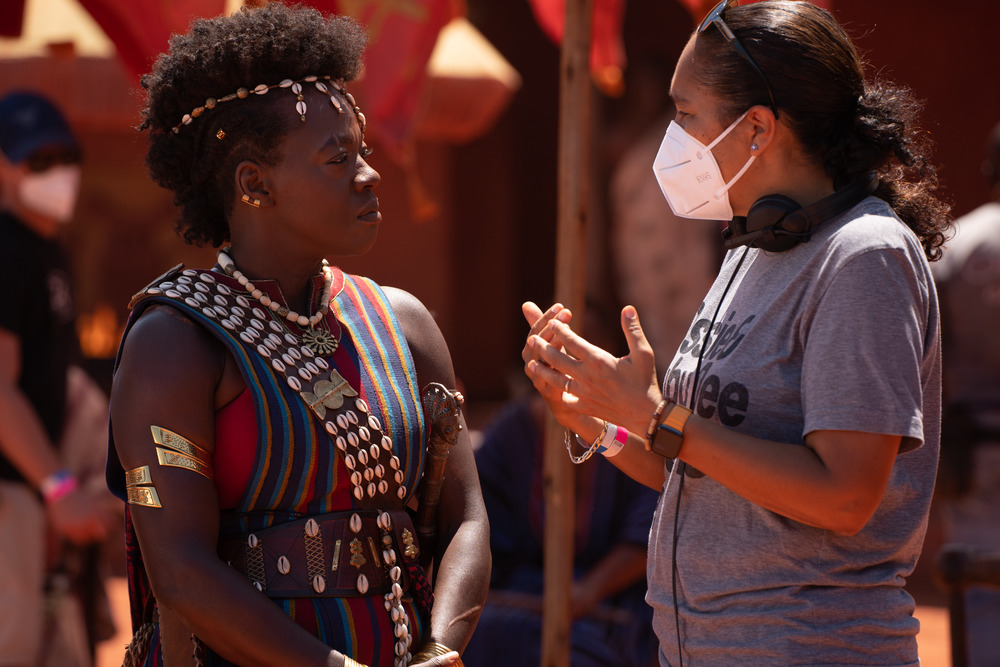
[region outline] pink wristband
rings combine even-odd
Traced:
[[[42,481],[39,488],[45,504],[50,505],[53,503],[75,491],[78,485],[77,479],[67,470],[61,470]]]
[[[628,438],[629,432],[624,427],[616,426],[613,440],[607,447],[603,446],[598,449],[598,452],[605,456],[606,458],[610,458],[616,455],[623,449]]]

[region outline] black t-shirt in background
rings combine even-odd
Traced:
[[[77,356],[77,341],[75,333],[75,313],[67,258],[58,241],[41,238],[8,213],[0,213],[0,288],[6,297],[0,309],[0,327],[17,335],[21,346],[21,366],[18,384],[34,408],[52,443],[57,446],[63,430],[66,412],[66,377],[69,364]],[[19,480],[23,478],[8,460],[0,453],[0,479]]]

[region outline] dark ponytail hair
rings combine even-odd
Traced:
[[[809,158],[822,165],[836,188],[873,171],[881,182],[875,194],[886,201],[919,238],[927,257],[932,261],[939,258],[950,222],[950,206],[935,195],[938,184],[936,169],[929,159],[932,147],[929,137],[916,127],[922,105],[909,90],[886,83],[865,81],[863,63],[849,37],[828,12],[807,2],[767,0],[726,10],[723,19],[764,72],[771,86],[780,117],[792,130]],[[699,56],[699,79],[726,103],[723,114],[733,119],[753,105],[771,105],[763,81],[713,26],[697,36],[695,48]]]

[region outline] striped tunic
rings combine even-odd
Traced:
[[[259,530],[293,520],[347,510],[398,509],[411,500],[422,472],[427,434],[412,357],[399,324],[382,289],[370,279],[345,274],[335,268],[330,310],[322,324],[333,333],[340,329],[340,344],[334,353],[314,360],[311,370],[334,370],[354,389],[391,445],[389,452],[400,472],[385,493],[371,493],[364,484],[352,484],[352,472],[345,464],[346,455],[335,444],[336,422],[332,414],[322,417],[310,404],[310,386],[279,361],[277,352],[262,349],[267,337],[293,341],[299,328],[275,317],[244,294],[239,284],[226,275],[177,267],[136,296],[126,333],[149,306],[162,303],[178,309],[222,342],[235,360],[251,394],[257,441],[244,448],[253,447],[251,471],[236,506],[221,513],[222,535]],[[381,595],[272,599],[290,617],[328,645],[371,667],[394,665],[396,641],[394,626]],[[134,627],[139,622],[149,589],[138,548],[129,524],[129,568]],[[414,650],[423,635],[429,612],[407,597],[402,598]],[[108,485],[124,498],[124,475],[112,442],[109,452]],[[281,298],[275,283],[255,280],[255,285],[277,299]],[[228,665],[208,648],[206,665]],[[411,577],[424,577],[412,558],[406,565]],[[162,664],[159,651],[153,650],[146,664]],[[296,364],[302,378],[316,374],[302,370],[306,358]],[[296,349],[312,357],[300,341]],[[313,286],[315,295],[321,286],[321,277]],[[236,297],[246,308],[233,306]],[[217,476],[226,473],[216,465]],[[426,588],[426,580],[415,582]]]

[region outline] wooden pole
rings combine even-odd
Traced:
[[[572,310],[575,323],[580,324],[584,317],[590,117],[590,93],[589,60],[593,0],[566,0],[566,17],[560,64],[560,110],[558,140],[558,212],[555,295],[557,300]],[[542,667],[568,667],[570,663],[570,609],[574,548],[574,472],[564,447],[564,430],[548,415],[544,461],[544,492],[545,506],[543,623],[541,661]]]

